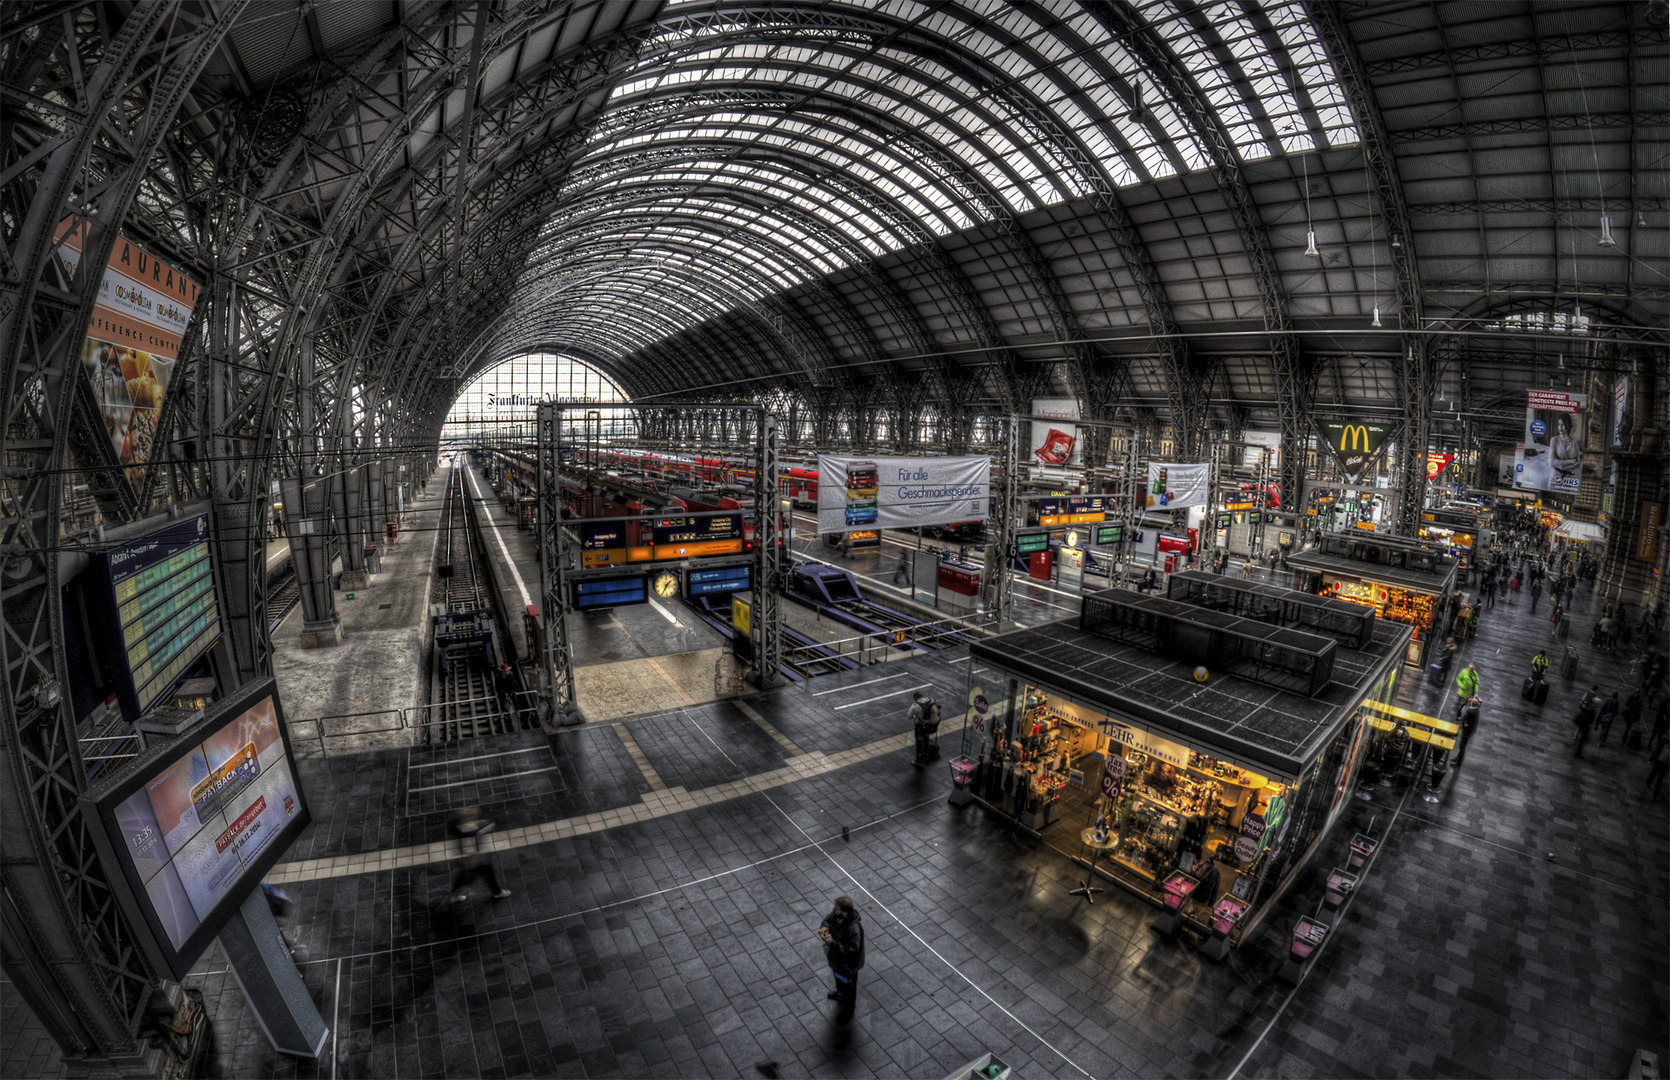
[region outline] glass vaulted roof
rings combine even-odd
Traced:
[[[1210,168],[1212,145],[1230,145],[1244,162],[1355,142],[1355,121],[1300,2],[1144,0],[1119,5],[1116,20],[1074,0],[971,0],[951,5],[908,2],[776,6],[762,10],[720,9],[705,1],[669,4],[609,98],[564,177],[511,302],[517,334],[535,317],[547,342],[581,338],[604,361],[851,265],[1085,196]],[[602,291],[634,299],[630,319],[578,298]],[[1208,104],[1216,132],[1197,131],[1182,93]],[[519,345],[507,331],[485,351],[503,356]],[[1146,23],[1145,41],[1133,42],[1127,21]],[[1150,70],[1157,48],[1171,74]]]

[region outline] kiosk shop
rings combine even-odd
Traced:
[[[1361,607],[1285,589],[1190,571],[1172,577],[1166,598],[1110,589],[1085,596],[1080,618],[1008,633],[972,644],[962,742],[975,800],[1037,832],[1063,820],[1068,842],[1084,829],[1108,839],[1093,871],[1160,906],[1172,907],[1209,935],[1236,946],[1255,930],[1345,805],[1370,734],[1363,723],[1369,701],[1390,702],[1411,630]]]
[[[1325,536],[1318,547],[1288,556],[1287,565],[1294,573],[1294,586],[1300,590],[1365,606],[1382,618],[1411,625],[1415,631],[1407,646],[1405,662],[1419,668],[1435,655],[1434,639],[1442,636],[1435,629],[1446,625],[1446,607],[1456,589],[1457,563],[1418,543],[1401,538],[1342,534]]]

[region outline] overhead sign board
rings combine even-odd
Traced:
[[[1123,541],[1123,524],[1112,524],[1098,526],[1094,531],[1094,545],[1103,547],[1120,545]]]
[[[573,601],[576,609],[583,610],[615,607],[646,603],[648,599],[647,584],[647,574],[635,574],[627,576],[581,579],[573,582]]]
[[[722,514],[708,517],[694,517],[682,519],[670,524],[658,524],[652,529],[653,541],[657,546],[665,544],[697,544],[705,542],[735,539],[743,536],[743,514]]]
[[[1016,534],[1016,555],[1026,555],[1049,550],[1049,536],[1047,532],[1025,532]]]

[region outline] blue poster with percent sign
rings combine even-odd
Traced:
[[[989,515],[990,459],[986,457],[843,457],[819,455],[818,530],[823,534],[984,521]]]

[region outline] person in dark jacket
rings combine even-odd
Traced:
[[[1601,699],[1598,685],[1593,685],[1581,702],[1575,720],[1576,730],[1576,750],[1573,757],[1584,758],[1583,749],[1587,742],[1593,725],[1598,714]]]
[[[1461,728],[1459,741],[1452,764],[1458,767],[1462,765],[1468,745],[1476,730],[1481,714],[1482,698],[1473,695],[1463,706],[1458,716],[1458,722]]]
[[[835,899],[831,913],[822,920],[818,933],[836,984],[835,990],[828,994],[828,998],[839,1002],[838,1017],[845,1019],[852,1016],[856,1001],[858,972],[865,964],[865,944],[862,923],[850,897],[840,896]]]
[[[1597,745],[1604,745],[1609,733],[1610,728],[1621,708],[1617,691],[1615,688],[1606,699],[1601,703],[1597,719],[1598,734]]]

